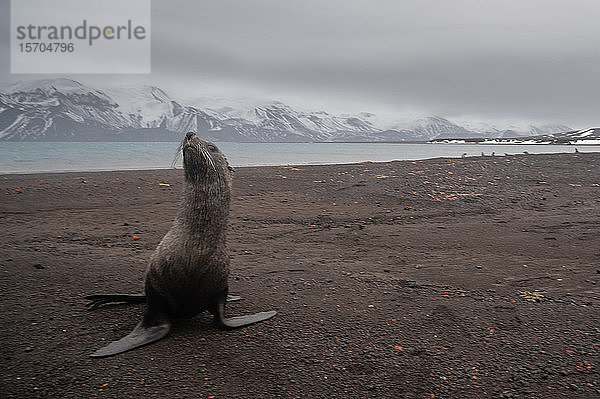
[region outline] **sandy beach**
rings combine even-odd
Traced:
[[[145,306],[119,304],[87,312],[83,295],[106,292],[132,293],[141,291],[146,263],[177,211],[183,180],[183,170],[72,173],[0,176],[0,223],[3,239],[0,245],[2,341],[1,397],[10,398],[365,398],[592,398],[600,395],[600,153],[573,153],[315,166],[238,168],[235,173],[228,240],[232,267],[230,290],[244,299],[227,307],[230,315],[277,309],[276,318],[243,329],[223,332],[215,328],[208,313],[175,324],[168,337],[152,345],[106,359],[91,359],[89,353],[130,332],[140,318]]]

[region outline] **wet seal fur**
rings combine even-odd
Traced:
[[[130,334],[119,340],[115,341],[93,353],[91,357],[103,357],[115,355],[159,340],[169,333],[172,319],[193,317],[206,309],[213,314],[216,325],[223,329],[236,328],[266,320],[274,316],[276,312],[272,311],[237,317],[225,318],[225,302],[241,298],[228,295],[229,258],[226,246],[226,230],[230,205],[232,168],[228,164],[225,157],[214,144],[201,140],[196,134],[189,132],[181,144],[185,174],[185,185],[181,206],[171,228],[166,234],[152,255],[146,272],[145,283],[145,294],[124,295],[120,294],[90,295],[85,298],[91,301],[87,305],[89,309],[94,309],[104,304],[114,302],[147,303],[147,308],[143,318]]]

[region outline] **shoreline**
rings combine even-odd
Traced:
[[[424,161],[442,159],[464,159],[487,158],[497,158],[521,156],[554,155],[571,154],[574,152],[558,152],[556,153],[531,153],[499,154],[493,155],[489,154],[481,155],[466,155],[465,157],[457,156],[445,156],[417,159],[410,159],[378,161],[363,161],[351,162],[329,163],[331,162],[306,164],[300,163],[292,163],[272,165],[255,165],[233,166],[237,168],[277,167],[288,166],[323,166],[352,165],[366,163],[375,163],[379,164],[393,162],[405,162]],[[73,173],[116,172],[154,171],[177,170],[182,170],[182,167],[175,168],[171,167],[158,168],[154,167],[139,169],[87,169],[47,171],[29,171],[7,172],[0,171],[0,177],[6,176],[17,175],[54,174]],[[600,153],[600,149],[597,151],[581,151],[578,153]],[[460,146],[464,144],[449,143],[443,145],[453,145]]]
[[[479,145],[567,145],[598,146],[600,143],[580,143],[568,141],[560,142],[553,142],[543,141],[537,142],[529,140],[520,143],[495,141],[493,140],[504,140],[490,138],[482,139],[478,138],[472,139],[469,138],[465,139],[435,139],[423,141],[287,141],[273,142],[251,141],[214,141],[215,144],[223,143],[236,144],[456,144]],[[33,140],[35,141],[0,140],[0,142],[9,143],[137,143],[180,143],[180,140],[162,141],[89,141],[53,141]],[[523,138],[505,139],[506,140],[525,140]]]

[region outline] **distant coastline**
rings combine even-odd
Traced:
[[[410,141],[271,141],[267,142],[263,141],[243,141],[221,140],[212,140],[216,143],[257,144],[395,144],[457,144],[480,145],[572,145],[595,146],[600,145],[600,139],[576,140],[559,139],[551,140],[545,140],[525,137],[512,139],[474,138],[441,139]],[[129,138],[121,140],[112,139],[110,140],[101,140],[97,139],[83,140],[79,138],[76,140],[5,140],[4,143],[177,143],[181,141],[175,138],[158,140],[136,140]]]
[[[492,145],[549,145],[594,146],[600,145],[600,139],[582,140],[577,140],[573,141],[567,140],[555,140],[511,139],[472,139],[474,140],[466,139],[443,139],[441,140],[433,140],[426,142],[429,144],[469,144]]]

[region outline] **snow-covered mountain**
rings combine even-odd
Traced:
[[[104,131],[129,128],[130,120],[118,110],[119,105],[101,91],[87,87],[73,80],[61,79],[54,80],[42,80],[20,83],[8,86],[0,94],[0,138],[6,140],[75,140],[82,134],[99,134]]]
[[[257,103],[250,104],[232,101],[227,106],[223,100],[215,100],[212,107],[210,99],[183,102],[173,98],[163,90],[154,86],[98,89],[87,86],[74,80],[61,78],[21,82],[0,88],[0,140],[11,141],[161,141],[179,140],[184,132],[195,131],[202,137],[217,141],[268,142],[357,141],[426,141],[432,139],[522,136],[557,133],[572,130],[565,126],[531,126],[526,129],[514,130],[451,121],[437,116],[382,117],[371,113],[333,115],[324,111],[300,110],[279,102]]]
[[[529,124],[503,124],[505,125],[494,124],[487,122],[479,122],[459,120],[454,120],[453,122],[463,127],[467,130],[475,134],[473,138],[479,137],[494,138],[516,138],[558,133],[569,131],[571,128],[565,125],[557,124],[545,124],[537,126]]]
[[[536,136],[536,139],[543,140],[547,140],[553,142],[560,143],[583,144],[589,144],[600,145],[600,127],[595,128],[590,128],[579,130],[563,132],[561,133],[547,134]]]
[[[434,139],[429,142],[433,143],[470,143],[493,144],[559,144],[582,145],[600,145],[600,128],[589,128],[580,130],[557,133],[519,137],[474,138],[458,139]]]

